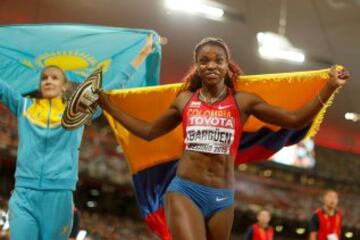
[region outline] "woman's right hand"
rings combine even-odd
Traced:
[[[146,56],[150,54],[152,52],[153,46],[153,34],[149,34],[146,39],[146,40],[145,44],[141,52],[143,54]]]
[[[132,62],[132,66],[136,69],[140,68],[139,67],[143,62],[148,55],[152,52],[153,46],[153,35],[151,34],[149,34],[146,39],[145,45],[144,46],[139,53],[134,59]]]

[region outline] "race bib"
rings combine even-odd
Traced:
[[[221,154],[228,155],[230,152],[230,147],[234,140],[234,133],[235,133],[234,129],[224,128],[218,127],[218,128],[207,126],[190,126],[186,128],[186,137],[185,139],[186,149],[196,151],[217,154]]]

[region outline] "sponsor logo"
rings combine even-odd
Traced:
[[[219,105],[218,108],[220,110],[228,108],[232,106],[233,105]]]
[[[222,127],[234,129],[234,124],[233,119],[216,117],[212,117],[194,116],[190,116],[188,122],[189,125],[205,126],[209,126]]]
[[[218,197],[217,195],[216,199],[216,203],[217,202],[223,201],[227,199],[227,197]]]

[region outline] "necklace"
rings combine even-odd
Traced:
[[[199,98],[203,101],[208,102],[206,103],[212,104],[222,98],[226,93],[227,86],[226,88],[226,85],[223,89],[217,96],[213,97],[209,97],[209,98],[205,96],[202,92],[202,89],[200,89],[200,91]]]

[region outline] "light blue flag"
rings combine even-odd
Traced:
[[[39,82],[39,76],[42,68],[47,65],[57,65],[64,69],[70,81],[80,84],[94,69],[103,66],[103,89],[115,89],[151,85],[155,85],[159,83],[161,52],[159,41],[154,41],[154,47],[152,52],[130,80],[125,80],[124,71],[143,47],[148,34],[153,34],[155,40],[160,37],[156,32],[149,30],[120,28],[88,25],[62,24],[43,24],[39,25],[10,25],[0,26],[0,78],[22,94],[38,90]]]

